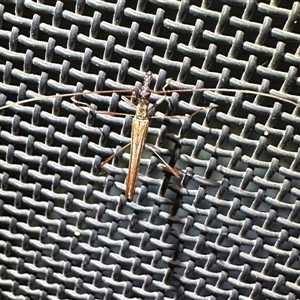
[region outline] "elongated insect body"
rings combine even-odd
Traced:
[[[135,193],[135,189],[137,178],[140,162],[142,152],[145,145],[149,124],[148,108],[149,104],[149,99],[151,95],[152,90],[150,88],[150,84],[152,80],[152,74],[150,71],[145,74],[143,85],[135,92],[138,103],[135,107],[136,111],[132,121],[131,139],[131,143],[122,148],[123,149],[131,144],[130,157],[128,170],[128,174],[126,180],[125,196],[127,197],[127,200],[131,201]],[[153,148],[153,150],[156,154],[166,165],[170,172],[174,174],[178,178],[180,177],[177,171],[169,166],[167,164]],[[114,157],[114,153],[104,161],[101,165],[102,167]],[[135,106],[125,97],[121,98],[130,105]],[[157,105],[163,101],[165,97],[163,97],[156,102]]]
[[[138,104],[136,108],[136,113],[132,121],[131,142],[130,158],[127,178],[126,181],[126,185],[125,196],[131,201],[134,195],[137,178],[138,171],[142,152],[144,147],[148,129],[149,125],[148,112],[147,113],[149,102],[148,100],[151,94],[150,89],[150,83],[152,79],[152,72],[147,72],[145,76],[144,82],[141,88],[137,92]]]

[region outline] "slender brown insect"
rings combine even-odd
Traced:
[[[134,195],[138,172],[141,156],[145,143],[149,125],[148,112],[149,98],[151,94],[150,89],[150,84],[152,80],[152,72],[147,72],[144,79],[144,83],[137,93],[138,104],[136,108],[136,113],[132,121],[131,144],[130,156],[128,173],[126,181],[126,185],[125,196],[131,201]],[[178,173],[172,173],[179,178]]]
[[[122,150],[131,144],[130,155],[128,173],[127,173],[125,195],[128,201],[132,201],[133,196],[134,196],[137,178],[141,157],[142,152],[144,148],[149,126],[149,113],[148,109],[149,105],[149,99],[151,95],[152,91],[150,88],[150,84],[153,78],[152,72],[148,71],[145,75],[143,85],[139,89],[135,91],[135,96],[138,101],[137,107],[129,100],[126,97],[122,96],[122,99],[131,106],[135,106],[135,114],[132,121],[131,136],[131,143],[124,146],[121,150]],[[178,178],[180,177],[177,171],[166,163],[158,153],[152,149],[156,154],[164,163],[171,172]],[[112,159],[116,155],[114,153],[101,163],[101,168]],[[119,115],[125,115],[123,114],[106,112],[104,111],[96,111],[96,113]],[[77,101],[73,97],[72,99],[74,103],[79,104],[87,105],[88,104]],[[164,100],[164,97],[156,102],[157,105]]]
[[[152,74],[150,71],[145,74],[143,85],[138,90],[134,89],[116,90],[109,91],[74,93],[51,96],[42,96],[45,98],[53,98],[57,96],[63,97],[95,93],[99,94],[103,94],[117,92],[135,92],[138,103],[136,107],[136,112],[132,121],[131,144],[130,158],[127,178],[126,183],[125,195],[130,202],[134,195],[140,161],[142,152],[145,145],[146,138],[149,125],[149,119],[148,112],[149,100],[152,91],[150,88],[150,84],[152,80]],[[240,90],[217,88],[201,88],[203,89],[180,90],[164,90],[156,93],[158,94],[163,93],[165,94],[170,92],[203,91],[234,92],[240,92],[248,94],[255,94],[265,96],[297,105],[293,101],[276,96],[249,90]],[[19,101],[19,102],[6,105],[0,108],[0,110],[12,106],[39,100],[39,97]],[[166,164],[162,158],[154,151],[161,159],[172,173],[178,178],[180,177],[176,169],[173,168]],[[113,154],[104,161],[101,165],[102,166],[111,160],[115,154]],[[101,113],[113,115],[125,115],[117,113],[101,111]],[[88,106],[88,104],[80,102],[73,99],[74,102],[78,104],[83,104]],[[121,98],[131,105],[134,105],[127,99],[123,97]],[[127,147],[129,144],[123,147],[123,148]],[[211,108],[215,106],[210,106]]]
[[[137,178],[140,162],[142,152],[144,148],[148,130],[149,124],[148,108],[150,95],[151,95],[150,84],[152,80],[152,74],[149,70],[145,75],[143,84],[139,90],[137,90],[136,95],[138,102],[135,115],[132,121],[131,142],[130,158],[129,163],[128,173],[126,181],[126,186],[125,195],[127,199],[131,201],[134,195]],[[167,165],[168,169],[178,178],[180,177],[176,170]],[[107,161],[107,160],[102,163],[103,166]],[[122,98],[126,101],[127,99]]]
[[[131,139],[131,144],[130,155],[128,172],[126,180],[126,184],[125,195],[130,202],[134,196],[137,178],[140,162],[142,152],[144,148],[149,126],[149,118],[148,113],[149,99],[151,95],[152,91],[150,88],[150,84],[152,80],[152,72],[148,71],[145,75],[143,85],[135,92],[138,103],[136,107],[135,106],[136,112],[132,120]],[[168,165],[157,152],[152,149],[156,154],[163,162],[169,170],[175,177],[180,178],[180,176],[177,170]],[[104,166],[107,162],[111,160],[114,154],[113,154],[100,165]],[[122,97],[122,99],[131,105],[133,105],[127,98]],[[163,101],[165,97],[163,97],[156,102],[157,105]],[[210,106],[211,109],[215,106]]]

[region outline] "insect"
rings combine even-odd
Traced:
[[[149,99],[152,91],[150,88],[150,84],[152,80],[152,72],[146,72],[143,85],[135,91],[138,102],[135,115],[132,121],[131,146],[128,173],[126,181],[125,195],[130,202],[134,196],[137,177],[142,151],[145,145],[146,138],[149,125],[149,118],[148,113]],[[210,91],[237,92],[252,94],[258,94],[280,100],[286,102],[295,104],[293,101],[272,95],[248,90],[218,89],[214,88],[210,89],[202,88],[204,89],[192,90],[190,91]],[[9,104],[0,108],[3,109],[13,105],[17,105],[38,100],[39,98],[26,99],[15,104]],[[162,160],[173,175],[178,178],[180,177],[178,171],[166,164],[160,156],[154,151]],[[187,90],[168,90],[157,93],[180,92]],[[110,161],[115,154],[113,154],[101,164],[101,166],[105,165],[109,161]],[[96,93],[100,94],[116,92],[115,89],[114,91],[88,92],[89,93]],[[124,97],[121,98],[131,105],[133,105],[131,101]],[[59,95],[61,96],[74,96],[74,94],[69,94]],[[127,89],[122,91],[118,90],[117,92],[126,92],[131,91]],[[82,103],[73,99],[74,103]],[[48,98],[55,98],[52,96],[45,96]],[[77,93],[77,95],[84,94],[88,94],[86,93]],[[113,114],[115,113],[102,112],[102,113]],[[209,108],[215,107],[217,105],[208,107]]]
[[[148,110],[149,102],[149,98],[151,94],[150,88],[150,84],[152,80],[152,74],[150,71],[145,74],[144,81],[143,85],[137,90],[136,95],[138,102],[135,115],[132,121],[131,141],[131,145],[129,165],[127,178],[126,183],[125,195],[127,199],[131,201],[134,195],[135,188],[140,161],[143,148],[144,148],[149,125]],[[169,169],[176,177],[180,177],[177,171],[170,167]],[[101,165],[103,165],[108,161],[106,161]]]
[[[127,178],[126,183],[125,195],[127,199],[131,201],[134,195],[138,172],[142,151],[145,145],[149,124],[148,108],[149,104],[149,100],[151,93],[150,84],[152,80],[152,74],[150,71],[145,74],[143,85],[136,91],[136,96],[138,103],[136,107],[135,106],[136,112],[132,122],[131,141],[131,145],[129,165]],[[176,169],[170,167],[170,166],[153,150],[160,158],[164,162],[168,169],[172,172],[175,177],[181,178]],[[130,103],[131,106],[133,104],[124,97],[122,97],[123,100]],[[110,157],[102,163],[102,166],[112,158]],[[164,100],[164,96],[161,100],[156,103],[157,105]]]

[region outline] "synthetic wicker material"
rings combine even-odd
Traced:
[[[45,98],[20,106],[14,106],[0,111],[0,299],[262,299],[300,299],[300,215],[300,171],[300,123],[298,103],[299,85],[299,29],[300,3],[295,1],[124,1],[79,0],[75,1],[5,1],[0,4],[0,93],[0,105],[42,95],[90,90],[124,89],[138,84],[149,69],[155,74],[154,88],[160,91],[169,77],[174,78],[168,88],[219,87],[260,91],[290,99],[288,103],[261,96],[210,92],[172,93],[169,100],[156,108],[157,115],[181,115],[187,118],[152,119],[148,140],[169,164],[181,170],[182,180],[176,179],[153,153],[146,150],[142,159],[135,200],[129,204],[124,197],[125,180],[129,157],[128,150],[120,151],[104,170],[100,166],[102,161],[130,141],[131,120],[129,116],[99,114],[85,106],[76,106],[69,97]],[[80,96],[75,98],[101,110],[130,114],[135,111],[114,94]],[[188,116],[198,109],[213,103],[219,106],[215,109],[201,111],[190,120]],[[153,102],[159,97],[152,95]]]

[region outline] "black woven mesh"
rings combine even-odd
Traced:
[[[0,181],[0,299],[300,299],[299,224],[300,193],[299,152],[300,137],[298,100],[299,84],[299,1],[141,1],[43,1],[5,0],[0,5],[0,41],[1,105],[37,96],[88,90],[106,90],[132,87],[143,79],[145,71],[151,70],[155,76],[155,89],[160,90],[167,78],[173,77],[169,89],[196,87],[222,87],[260,91],[290,99],[289,103],[260,96],[209,92],[173,93],[170,99],[155,109],[162,114],[181,115],[191,114],[198,108],[214,103],[219,106],[210,112],[202,111],[191,119],[152,119],[148,140],[167,161],[181,170],[182,180],[176,179],[153,153],[144,151],[134,202],[126,202],[124,197],[125,181],[129,157],[128,151],[118,153],[111,163],[105,165],[109,175],[99,167],[103,160],[130,141],[131,118],[96,114],[74,104],[69,97],[44,98],[21,106],[14,106],[0,111]],[[105,110],[129,113],[133,110],[120,101],[120,94],[88,95],[77,99]]]

